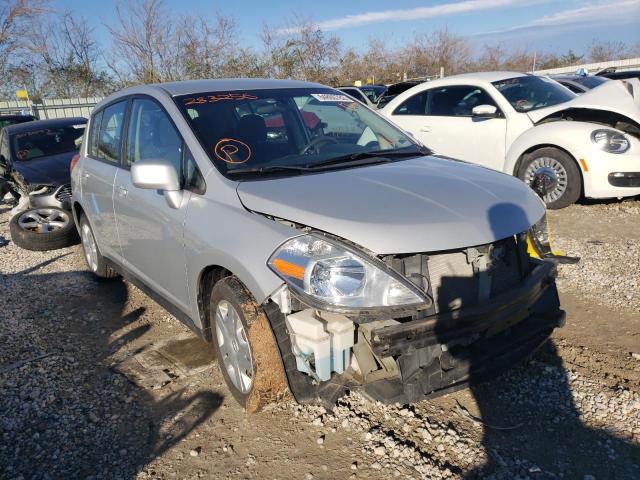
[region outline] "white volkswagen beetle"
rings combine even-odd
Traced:
[[[513,72],[487,72],[457,75],[418,85],[398,96],[379,112],[384,115],[437,153],[478,164],[515,175],[529,184],[537,174],[547,181],[546,202],[549,208],[563,208],[573,203],[582,195],[593,199],[640,195],[640,92],[632,90],[638,86],[611,81],[579,96],[549,78]]]

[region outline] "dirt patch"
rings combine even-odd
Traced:
[[[291,397],[280,353],[276,341],[265,313],[255,302],[249,301],[242,304],[246,318],[252,318],[248,333],[250,344],[253,350],[255,374],[253,390],[247,401],[246,408],[248,412],[256,412],[268,404],[286,399]]]

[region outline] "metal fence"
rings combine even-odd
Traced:
[[[85,98],[48,99],[38,103],[26,100],[4,101],[0,102],[0,115],[15,114],[32,114],[40,119],[71,117],[88,117],[93,108],[103,97],[89,97]]]

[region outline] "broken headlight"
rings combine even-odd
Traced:
[[[552,253],[552,251],[546,213],[537,223],[531,226],[528,236],[529,251],[539,257],[542,258]]]
[[[591,134],[591,141],[600,149],[609,153],[625,153],[630,147],[630,142],[623,134],[614,130],[604,129],[593,130]]]
[[[268,261],[269,267],[293,289],[305,297],[329,307],[357,308],[394,307],[424,304],[430,302],[413,284],[374,259],[358,253],[349,247],[313,234],[308,234],[290,239],[278,248]]]

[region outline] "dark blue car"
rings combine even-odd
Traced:
[[[18,205],[13,209],[16,213],[10,223],[12,238],[17,245],[32,250],[45,250],[64,247],[72,243],[78,238],[70,214],[71,189],[70,184],[70,164],[73,156],[77,154],[81,145],[87,120],[80,117],[33,121],[7,126],[0,131],[0,202],[7,193],[11,193],[12,201]]]

